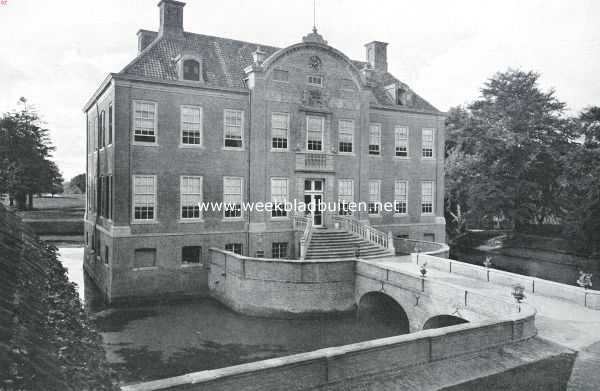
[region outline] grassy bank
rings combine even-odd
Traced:
[[[56,248],[38,240],[34,232],[15,215],[0,205],[0,298],[0,322],[0,385],[0,390],[115,390],[112,373],[107,364],[100,336],[92,326],[82,305],[74,284],[68,281],[65,269],[57,258]]]
[[[83,233],[83,219],[85,211],[85,195],[77,194],[69,194],[69,195],[34,197],[34,210],[14,211],[21,219],[31,227],[36,234],[44,236],[63,237],[74,236],[78,237],[75,241],[81,241]],[[3,203],[7,207],[8,200],[4,199]]]

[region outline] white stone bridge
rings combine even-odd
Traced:
[[[425,254],[364,260],[349,259],[307,260],[281,260],[245,257],[218,249],[211,249],[209,285],[213,296],[237,311],[260,316],[303,316],[334,312],[357,311],[358,316],[377,316],[383,314],[397,325],[401,335],[196,373],[123,387],[127,391],[172,390],[335,390],[358,388],[368,390],[472,389],[496,389],[494,385],[502,384],[503,390],[531,390],[566,389],[567,383],[581,385],[598,371],[585,369],[596,359],[576,358],[574,351],[537,337],[536,310],[527,303],[518,305],[510,295],[512,283],[524,284],[529,301],[543,308],[560,308],[562,312],[553,316],[564,317],[569,309],[588,326],[575,325],[576,336],[569,334],[569,329],[557,328],[558,322],[543,320],[544,337],[562,343],[565,335],[583,345],[596,342],[600,319],[600,298],[595,291],[585,291],[555,283],[483,268]],[[428,262],[428,273],[424,279],[419,273],[418,263]],[[531,371],[535,376],[522,377]]]

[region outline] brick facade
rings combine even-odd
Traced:
[[[298,256],[298,237],[292,230],[291,217],[272,218],[269,213],[245,211],[239,219],[225,219],[222,212],[204,212],[200,219],[181,219],[181,176],[201,176],[203,202],[223,202],[225,177],[243,178],[242,202],[271,202],[271,178],[287,178],[287,200],[304,201],[306,180],[321,180],[323,201],[338,202],[338,179],[352,180],[354,200],[369,201],[369,181],[380,181],[380,201],[394,201],[394,181],[407,181],[407,214],[383,213],[376,216],[359,211],[356,218],[397,235],[444,242],[443,191],[444,115],[387,72],[386,43],[376,42],[366,45],[367,58],[372,49],[372,58],[364,62],[350,60],[342,53],[327,44],[315,30],[300,42],[283,49],[183,32],[183,3],[164,0],[160,4],[161,25],[158,33],[140,30],[139,54],[122,72],[109,75],[84,108],[87,120],[87,144],[88,204],[86,210],[86,269],[110,300],[139,296],[206,294],[208,288],[207,257],[209,247],[224,248],[227,243],[241,243],[244,255],[272,257],[272,243],[288,243],[288,257]],[[134,220],[134,175],[152,176],[156,189],[152,221],[140,222]],[[202,146],[182,145],[181,107],[201,108]],[[155,143],[134,141],[134,129],[137,125],[134,103],[147,101],[154,109]],[[224,142],[225,110],[242,111],[242,149],[226,148]],[[288,116],[287,149],[272,150],[272,113],[283,113]],[[307,117],[322,120],[323,128],[320,150],[307,150]],[[354,125],[351,154],[340,151],[340,120],[351,120]],[[395,129],[399,126],[408,128],[408,157],[395,157]],[[433,213],[421,214],[421,184],[424,180],[433,182]],[[379,123],[381,131],[380,155],[369,154],[369,127]],[[182,264],[183,246],[201,246],[201,264]],[[433,129],[434,149],[431,158],[422,158],[422,129]],[[136,249],[155,249],[154,265],[135,265]],[[184,80],[185,59],[197,60],[199,80]],[[113,114],[111,127],[108,113],[111,106]]]

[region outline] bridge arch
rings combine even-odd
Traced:
[[[408,316],[404,308],[392,297],[383,292],[375,291],[370,291],[361,296],[358,302],[357,313],[358,318],[370,317],[372,319],[397,328],[397,334],[405,334],[410,332],[410,325]]]
[[[432,329],[451,326],[459,324],[468,323],[469,321],[460,317],[452,315],[436,315],[426,320],[423,326],[423,330]]]

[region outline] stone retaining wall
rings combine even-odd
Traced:
[[[303,317],[336,312],[345,312],[354,310],[355,260],[333,260],[309,261],[245,257],[212,247],[210,255],[209,288],[212,296],[239,312],[253,315],[290,317],[299,316]]]
[[[353,344],[224,368],[187,374],[180,376],[122,387],[122,391],[181,390],[192,391],[233,390],[240,391],[251,390],[255,391],[272,390],[303,390],[386,372],[395,371],[421,364],[427,364],[500,345],[514,342],[531,337],[522,331],[528,329],[517,325],[533,323],[534,314],[529,314],[520,319],[516,319],[499,322],[484,322],[477,324],[464,324]]]

